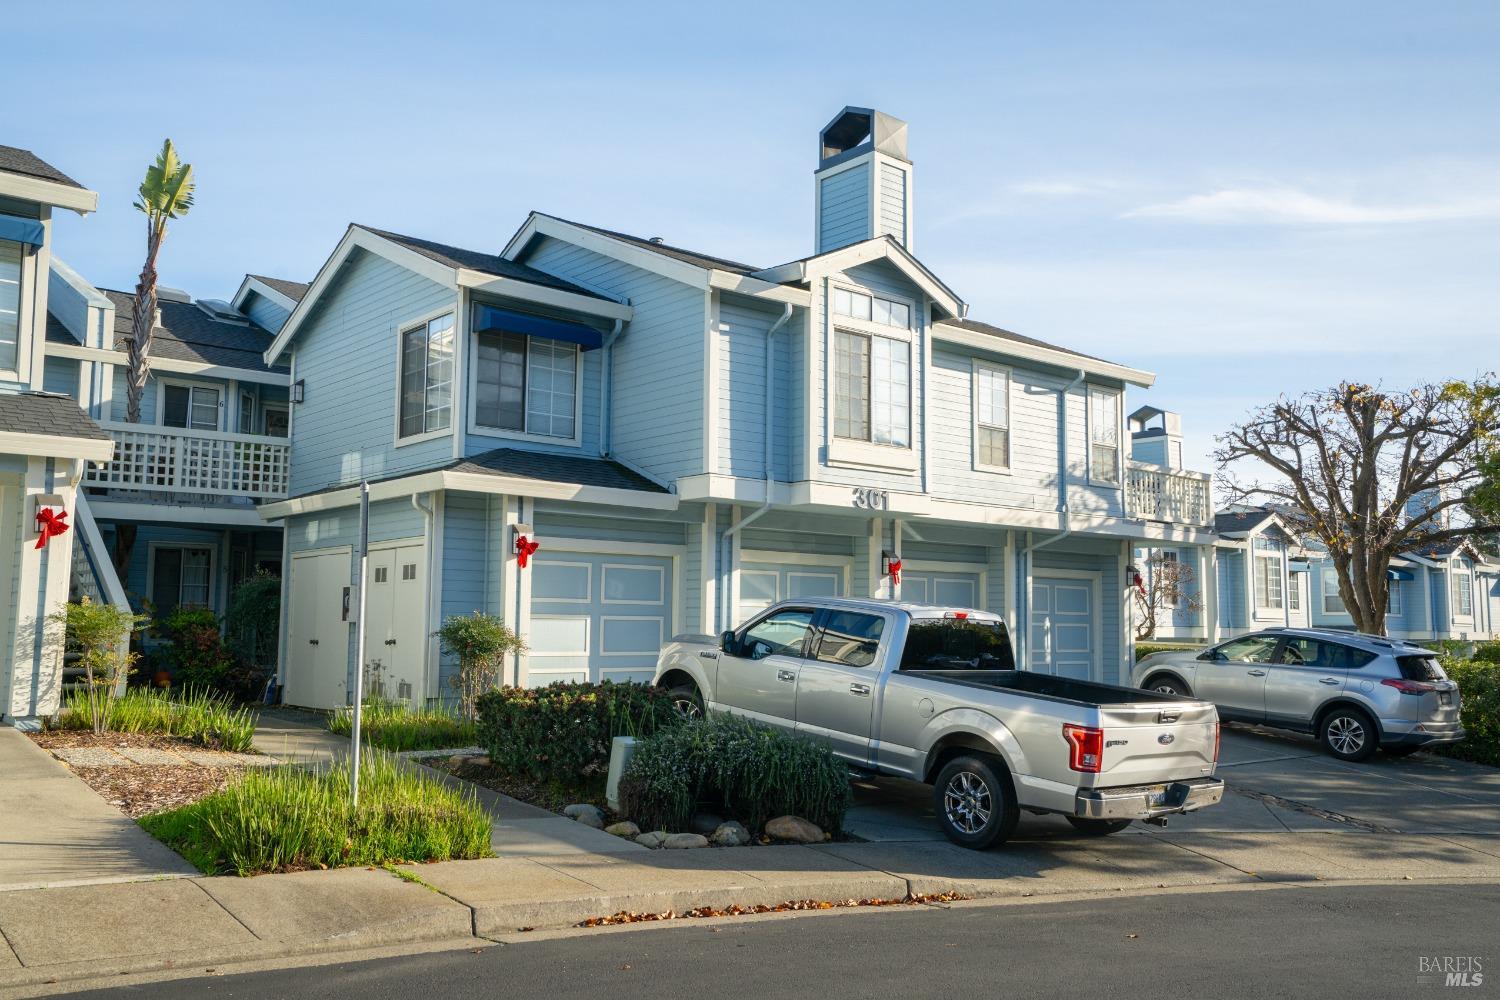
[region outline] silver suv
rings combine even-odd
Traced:
[[[1421,646],[1379,636],[1322,629],[1271,628],[1229,640],[1202,651],[1160,652],[1142,659],[1133,670],[1131,683],[1144,689],[1189,696],[1216,703],[1222,718],[1315,733],[1331,756],[1350,761],[1366,760],[1378,748],[1400,757],[1428,745],[1461,741],[1466,736],[1459,722],[1460,694],[1456,683],[1447,678],[1435,653]]]

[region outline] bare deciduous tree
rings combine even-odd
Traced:
[[[1229,501],[1272,506],[1293,531],[1324,546],[1336,571],[1340,594],[1357,630],[1384,634],[1389,566],[1392,558],[1427,545],[1500,535],[1500,520],[1470,502],[1500,453],[1500,383],[1488,375],[1475,381],[1423,385],[1401,393],[1350,382],[1265,406],[1220,437],[1215,459],[1219,466],[1221,490]],[[1238,466],[1248,460],[1257,467],[1255,478],[1240,480]]]
[[[1138,640],[1154,639],[1161,619],[1177,608],[1197,613],[1203,606],[1194,585],[1197,575],[1191,564],[1179,561],[1174,553],[1155,551],[1148,557],[1141,587],[1134,595],[1137,611],[1135,635]]]

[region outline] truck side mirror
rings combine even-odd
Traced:
[[[734,630],[727,630],[721,633],[719,643],[721,651],[730,655],[738,655],[737,642]]]

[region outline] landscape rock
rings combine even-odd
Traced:
[[[775,839],[804,844],[823,843],[825,834],[818,826],[803,818],[789,815],[785,815],[770,820],[765,827],[765,833]]]
[[[695,833],[676,833],[667,836],[661,846],[665,849],[684,849],[705,848],[709,846],[709,841],[703,835]]]
[[[591,804],[571,804],[564,808],[563,815],[596,829],[603,829],[605,816],[599,808]]]
[[[690,819],[689,828],[691,832],[708,836],[713,834],[725,821],[722,817],[707,813],[697,813]]]
[[[489,768],[492,764],[491,758],[487,755],[475,755],[469,757],[466,762],[468,766],[478,768]]]
[[[710,840],[714,845],[724,847],[745,846],[753,843],[752,835],[742,824],[736,821],[732,821],[721,824],[714,832]]]
[[[641,836],[641,831],[637,824],[632,821],[626,820],[612,824],[604,828],[606,833],[616,836],[633,839]]]
[[[663,831],[650,831],[641,834],[634,838],[636,843],[640,844],[645,847],[654,849],[661,847],[667,836]]]

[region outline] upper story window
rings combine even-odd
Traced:
[[[1004,368],[976,361],[974,365],[974,408],[975,420],[974,443],[976,464],[982,469],[1005,470],[1010,469],[1010,372]]]
[[[220,391],[214,387],[163,382],[161,386],[162,402],[161,422],[163,426],[208,431],[218,431],[220,424]]]
[[[1388,582],[1387,614],[1399,617],[1402,613],[1402,592],[1400,580],[1392,580]]]
[[[10,241],[0,241],[0,370],[15,371],[19,363],[20,321],[20,300],[23,256],[21,244]]]
[[[399,437],[408,437],[445,430],[451,427],[455,329],[454,315],[450,312],[402,330],[400,337],[400,394]]]
[[[838,330],[835,334],[834,433],[836,437],[904,448],[910,447],[910,344],[903,340]]]
[[[1453,603],[1453,613],[1455,617],[1469,617],[1473,614],[1472,599],[1472,577],[1470,573],[1464,572],[1453,572],[1452,577]]]
[[[1328,614],[1342,614],[1347,613],[1347,609],[1339,590],[1337,574],[1329,567],[1321,574],[1323,605],[1324,612]]]
[[[1283,605],[1281,562],[1279,555],[1255,555],[1255,591],[1256,607],[1264,609],[1280,609]]]
[[[1112,485],[1119,485],[1120,433],[1120,397],[1117,391],[1091,386],[1088,391],[1089,417],[1088,421],[1090,446],[1089,459],[1089,479],[1094,482]]]
[[[835,315],[885,326],[910,329],[910,305],[904,302],[842,288],[833,288],[833,311]]]
[[[1289,573],[1287,579],[1287,605],[1289,611],[1301,611],[1301,573]]]
[[[475,423],[483,427],[573,440],[577,431],[579,349],[577,344],[509,332],[493,331],[478,333],[475,366]]]

